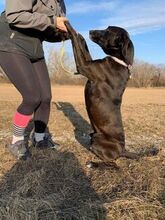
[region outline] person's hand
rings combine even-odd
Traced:
[[[67,32],[67,29],[64,23],[66,21],[67,21],[69,20],[65,17],[56,17],[56,27],[62,31]]]

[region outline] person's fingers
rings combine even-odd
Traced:
[[[57,28],[63,31],[67,32],[67,29],[64,22],[69,20],[65,17],[57,17],[57,18],[56,22],[57,20],[56,24]]]
[[[64,24],[62,25],[58,28],[62,31],[67,32],[67,29],[65,25]]]
[[[63,18],[63,21],[67,21],[69,20],[65,17],[61,17]]]

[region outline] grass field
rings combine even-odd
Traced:
[[[120,168],[119,170],[108,168],[91,169],[87,168],[86,164],[89,160],[98,161],[98,159],[88,151],[90,127],[84,104],[83,91],[83,87],[77,86],[53,86],[52,90],[53,96],[49,128],[56,140],[61,145],[58,151],[47,150],[41,151],[30,148],[32,156],[27,162],[16,161],[8,152],[5,148],[5,144],[10,142],[11,138],[12,130],[11,122],[13,113],[20,102],[21,98],[13,86],[6,84],[0,84],[0,220],[106,220],[165,220],[165,107],[165,89],[127,89],[124,95],[122,109],[123,121],[126,137],[126,148],[135,152],[140,152],[141,157],[138,161],[125,159],[120,159],[116,162]],[[155,150],[159,150],[158,154],[154,156]]]

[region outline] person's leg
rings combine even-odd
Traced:
[[[23,99],[22,102],[17,109],[17,110],[13,118],[13,139],[12,143],[13,145],[17,142],[24,139],[24,130],[28,123],[31,118],[34,111],[39,104],[41,100],[40,88],[39,85],[37,77],[35,73],[34,68],[30,60],[26,57],[22,55],[4,52],[0,52],[0,64],[5,73],[17,89],[21,94]]]
[[[57,144],[50,139],[52,138],[47,139],[47,141],[41,142],[41,141],[45,139],[45,130],[46,130],[49,119],[50,112],[51,98],[52,98],[51,91],[51,85],[48,71],[47,66],[44,59],[38,61],[33,63],[33,66],[35,70],[38,81],[40,86],[41,96],[41,101],[40,105],[36,108],[34,115],[35,132],[34,137],[35,135],[35,140],[36,142],[40,142],[40,145],[46,145],[42,147],[50,147],[54,148],[57,147]]]
[[[34,118],[35,128],[35,132],[40,133],[44,133],[48,123],[50,113],[51,95],[51,87],[49,75],[47,67],[44,59],[38,61],[33,63],[33,65],[37,78],[40,88],[41,98],[41,102],[39,106],[35,109]]]

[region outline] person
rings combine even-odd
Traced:
[[[67,21],[65,4],[63,0],[6,0],[5,11],[1,13],[0,20],[0,65],[10,80],[22,96],[22,101],[14,114],[13,121],[13,136],[11,144],[7,145],[8,149],[12,154],[20,159],[27,159],[30,154],[24,138],[25,130],[29,122],[33,117],[34,123],[34,137],[32,143],[32,145],[38,148],[55,148],[58,146],[46,132],[47,125],[49,120],[51,97],[51,86],[47,66],[45,60],[43,48],[43,41],[54,42],[58,42],[68,39],[68,33],[64,22]]]

